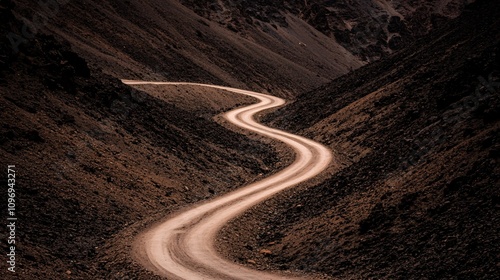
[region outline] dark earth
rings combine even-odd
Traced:
[[[160,279],[138,265],[129,252],[136,233],[168,214],[236,188],[284,167],[294,158],[285,147],[253,135],[246,135],[215,117],[228,109],[252,103],[253,99],[191,87],[127,87],[119,78],[201,82],[223,84],[268,92],[293,100],[288,105],[261,118],[266,124],[309,137],[332,148],[337,162],[319,178],[285,192],[235,220],[220,233],[220,253],[253,268],[324,274],[333,279],[493,279],[500,274],[499,205],[499,73],[500,9],[498,1],[478,1],[465,7],[462,1],[451,1],[438,10],[428,1],[393,2],[399,20],[378,4],[350,1],[281,1],[272,7],[262,1],[225,1],[229,12],[209,1],[182,1],[186,8],[175,1],[148,0],[140,5],[131,1],[76,1],[60,7],[60,12],[15,52],[6,35],[22,33],[23,17],[30,18],[40,7],[29,1],[2,0],[0,7],[0,162],[3,175],[7,165],[16,164],[16,212],[18,219],[16,234],[16,274],[8,273],[5,261],[0,267],[1,279]],[[8,252],[7,231],[1,231],[1,252]],[[357,28],[345,30],[345,23],[349,22]],[[7,192],[2,192],[1,201],[7,201]],[[2,175],[2,186],[7,186],[6,176]]]
[[[500,272],[498,257],[500,252],[499,231],[499,144],[500,38],[499,3],[492,1],[483,1],[470,6],[461,17],[447,24],[443,29],[417,41],[414,45],[395,55],[352,72],[314,91],[302,94],[290,105],[266,116],[266,123],[321,141],[331,147],[343,162],[333,175],[322,182],[284,193],[232,223],[222,235],[233,236],[235,230],[243,236],[224,247],[224,251],[243,263],[254,260],[259,268],[288,269],[325,273],[334,278],[375,279],[494,279]],[[260,254],[261,249],[271,250],[272,255]]]

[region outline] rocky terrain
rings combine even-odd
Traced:
[[[290,17],[295,16],[303,20],[329,37],[333,38],[349,51],[364,61],[373,61],[399,50],[421,36],[430,33],[448,20],[457,17],[468,3],[475,2],[464,0],[416,1],[394,1],[378,0],[368,1],[364,0],[344,1],[318,0],[294,1],[290,0],[258,1],[233,0],[229,1],[205,0],[201,1],[187,0],[180,0],[183,4],[191,8],[200,15],[222,25],[231,30],[250,36],[252,28],[259,27],[264,30],[269,27],[265,23],[271,23],[274,28],[287,28],[290,24]]]
[[[465,10],[463,15],[400,53],[352,72],[317,90],[302,94],[296,101],[266,117],[266,121],[278,127],[293,131],[326,144],[334,150],[340,165],[332,167],[333,176],[325,176],[323,183],[313,182],[299,189],[286,192],[232,223],[221,236],[221,241],[230,240],[221,250],[241,263],[262,268],[327,273],[334,279],[455,279],[490,279],[499,274],[499,164],[500,68],[499,3],[492,1],[481,1]]]
[[[71,49],[68,43],[49,35],[37,34],[30,43],[22,45],[17,53],[4,35],[1,42],[0,101],[0,150],[2,170],[8,165],[16,165],[17,175],[17,259],[16,274],[8,274],[6,262],[2,262],[0,275],[3,279],[131,279],[142,270],[132,263],[129,248],[135,233],[150,221],[182,207],[226,192],[279,168],[284,162],[278,162],[278,151],[259,141],[252,140],[215,122],[213,117],[233,107],[253,103],[252,99],[216,92],[185,87],[144,88],[148,93],[127,86],[88,63]],[[2,17],[1,30],[3,35],[24,24],[11,13],[12,2],[2,2],[1,13]],[[7,237],[2,230],[1,251],[7,253]],[[144,279],[151,279],[152,275],[142,271]],[[7,201],[7,191],[1,194],[2,201]],[[7,186],[6,178],[2,174],[2,185]],[[2,211],[2,220],[6,220],[7,211]]]
[[[44,21],[43,28],[38,28],[40,33],[56,34],[71,43],[73,49],[90,63],[102,68],[104,72],[119,78],[203,82],[245,87],[285,96],[291,96],[303,91],[312,89],[354,69],[360,67],[363,63],[335,41],[310,26],[304,21],[298,18],[291,19],[292,24],[287,28],[275,29],[270,22],[263,24],[264,29],[252,29],[253,34],[252,38],[243,38],[237,33],[199,16],[175,0],[117,1],[68,1]],[[33,22],[44,9],[39,5],[33,5],[32,1],[18,0],[14,13]]]
[[[274,1],[180,1],[169,0],[127,1],[58,1],[49,6],[26,0],[2,0],[0,7],[0,154],[2,166],[16,164],[19,225],[17,229],[18,273],[7,274],[5,261],[0,267],[0,278],[27,279],[156,279],[130,256],[130,246],[137,233],[167,214],[231,190],[282,168],[292,159],[287,149],[253,135],[245,136],[220,120],[217,114],[254,101],[227,93],[191,87],[124,86],[119,78],[216,83],[254,89],[293,99],[289,105],[261,119],[266,123],[310,137],[333,148],[337,163],[321,178],[287,192],[257,208],[232,223],[221,233],[220,252],[250,267],[320,274],[339,279],[396,278],[457,278],[490,279],[499,274],[498,153],[499,6],[495,1],[480,1],[465,8],[464,1]],[[1,250],[6,253],[8,244],[1,242]]]

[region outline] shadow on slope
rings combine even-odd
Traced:
[[[497,258],[500,252],[499,227],[499,139],[500,23],[498,15],[500,4],[496,1],[480,1],[440,31],[422,39],[409,48],[391,57],[359,69],[319,89],[300,96],[297,101],[269,115],[266,120],[281,128],[289,129],[329,145],[343,165],[331,178],[322,183],[299,190],[287,192],[234,223],[233,228],[250,224],[254,230],[250,232],[240,229],[250,241],[230,240],[242,247],[225,251],[241,262],[251,258],[261,267],[323,272],[333,277],[362,279],[375,278],[407,279],[440,278],[491,279],[500,273]],[[271,250],[271,255],[258,254],[261,248]],[[228,236],[235,234],[230,227]],[[259,214],[267,215],[265,222]]]

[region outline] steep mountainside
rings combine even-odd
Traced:
[[[0,158],[2,187],[8,186],[5,175],[7,165],[16,165],[16,274],[10,273],[3,257],[0,279],[155,279],[152,275],[133,263],[130,256],[130,245],[136,232],[152,221],[180,208],[231,190],[285,164],[278,161],[278,151],[259,141],[252,140],[215,122],[213,116],[237,106],[255,102],[251,99],[220,92],[186,87],[145,88],[141,91],[130,88],[90,64],[71,50],[68,43],[47,35],[38,34],[16,54],[6,36],[0,37]],[[2,20],[0,27],[1,34],[7,34],[24,24],[11,13],[12,1],[3,1],[0,10]],[[1,230],[1,250],[4,256],[10,251],[5,230]],[[6,204],[2,203],[2,220],[7,221]],[[5,190],[0,197],[6,203],[8,194]]]
[[[500,3],[496,1],[479,1],[439,32],[423,38],[411,47],[396,55],[359,69],[317,90],[303,94],[296,101],[268,116],[266,120],[279,127],[297,132],[326,144],[334,150],[339,166],[332,166],[333,175],[321,183],[312,183],[299,190],[289,191],[232,223],[220,239],[229,241],[223,252],[248,265],[255,262],[259,267],[324,272],[337,279],[491,279],[499,275],[500,233],[500,165],[498,161],[500,152]],[[265,255],[259,253],[263,248],[273,253]]]
[[[462,12],[464,1],[360,1],[186,1],[167,0],[123,1],[53,1],[1,0],[0,13],[0,166],[16,165],[17,259],[17,279],[160,279],[131,260],[130,245],[138,232],[167,214],[258,179],[287,165],[291,157],[288,150],[250,134],[250,140],[213,116],[254,100],[221,92],[191,87],[124,86],[117,78],[218,83],[270,92],[277,95],[296,98],[295,102],[265,118],[267,123],[311,137],[332,147],[339,166],[332,166],[322,184],[317,180],[298,190],[287,192],[239,219],[226,229],[222,252],[249,266],[319,272],[335,278],[455,278],[490,279],[498,275],[499,231],[498,161],[499,1],[479,1],[450,24],[443,23]],[[444,28],[420,39],[413,40],[435,28]],[[361,68],[366,62],[386,56],[379,62]],[[9,251],[8,244],[1,242],[1,252]],[[388,56],[409,42],[409,48]],[[3,261],[0,278],[7,272]],[[7,202],[7,191],[0,198]],[[2,174],[2,186],[8,186]],[[261,249],[272,251],[262,255]]]
[[[31,1],[19,0],[15,12],[35,23],[39,14],[49,15],[47,20],[43,20],[39,32],[55,33],[71,43],[75,51],[94,64],[102,67],[105,72],[119,78],[137,79],[138,78],[177,81],[208,82],[269,91],[281,95],[292,95],[305,90],[309,90],[362,65],[360,61],[336,42],[313,28],[300,18],[290,15],[288,28],[276,28],[270,23],[262,23],[259,28],[249,29],[253,34],[252,38],[245,38],[233,31],[222,27],[199,16],[174,0],[120,1],[68,1],[49,14],[41,5],[36,5]],[[19,26],[17,33],[23,32]]]
[[[458,16],[467,4],[475,1],[463,0],[416,1],[357,0],[349,1],[314,0],[297,1],[293,0],[254,1],[238,0],[223,1],[213,0],[180,0],[183,4],[191,8],[200,15],[219,23],[230,29],[251,37],[251,30],[256,26],[269,27],[264,23],[272,23],[272,26],[286,28],[290,23],[288,16],[295,15],[326,35],[333,38],[352,53],[358,56],[364,61],[373,61],[402,48],[410,43],[415,39],[430,32],[449,19]]]

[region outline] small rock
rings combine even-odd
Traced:
[[[270,250],[266,249],[261,249],[259,252],[264,255],[272,255],[272,252]]]
[[[256,262],[257,261],[250,259],[249,260],[248,258],[247,263],[252,264],[254,264],[255,266]]]

